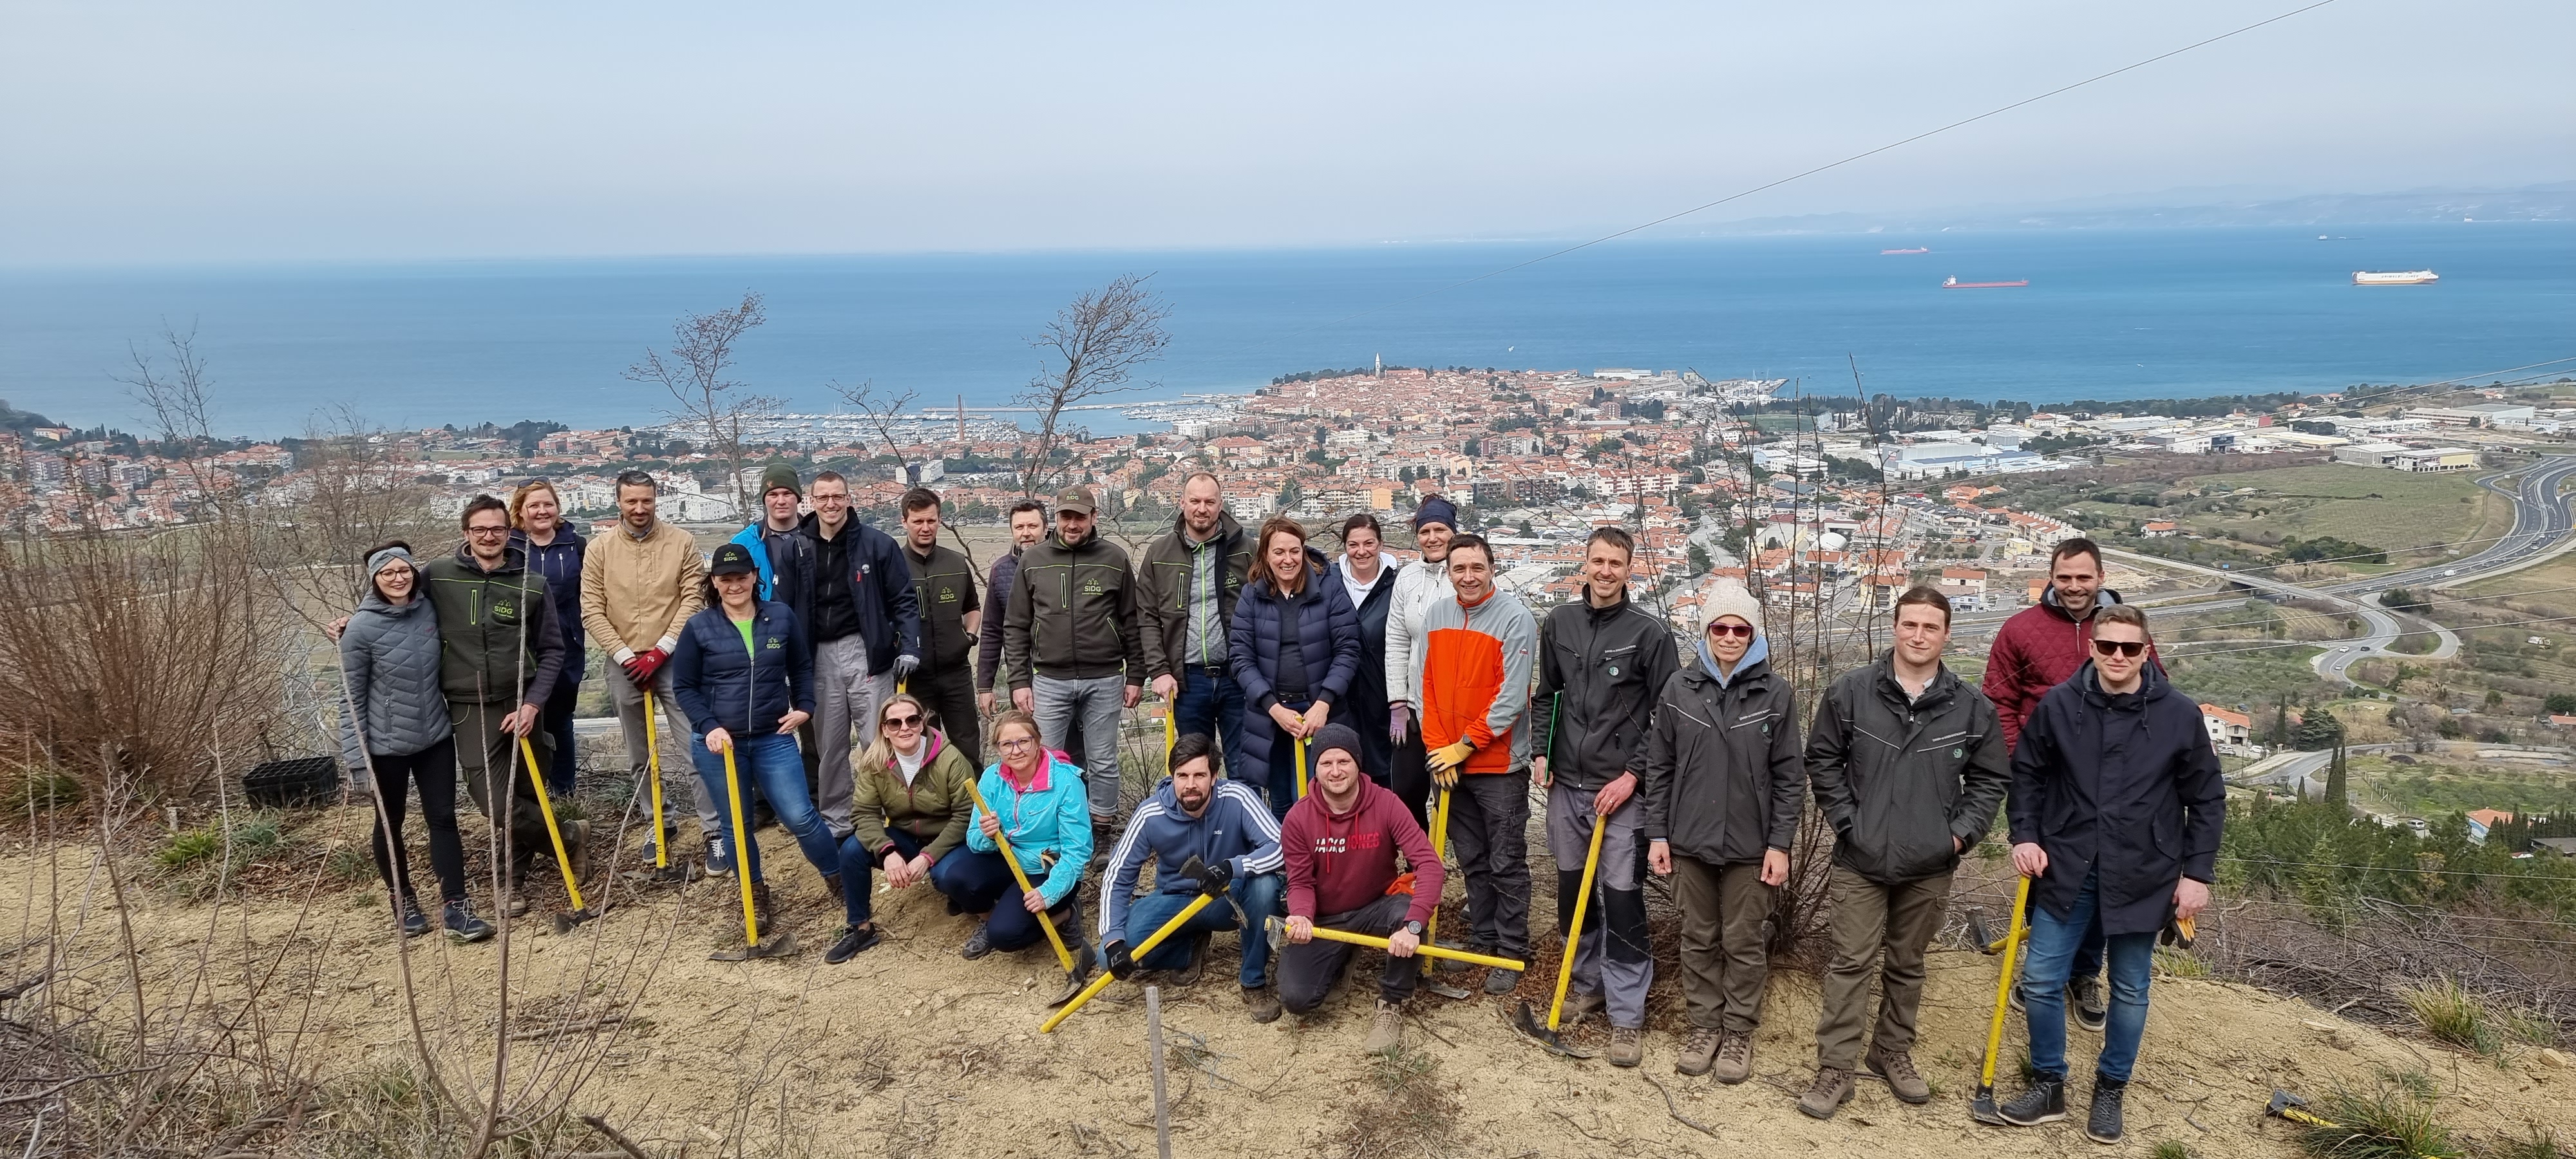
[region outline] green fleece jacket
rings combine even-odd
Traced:
[[[962,753],[947,744],[944,735],[933,731],[926,742],[930,749],[919,772],[907,786],[896,761],[871,766],[861,759],[855,766],[852,816],[854,835],[876,861],[895,849],[887,830],[899,828],[925,843],[923,851],[933,862],[964,843],[973,811],[973,800],[966,787],[977,774]]]

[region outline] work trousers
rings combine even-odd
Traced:
[[[540,727],[553,742],[553,754],[545,774],[546,787],[558,798],[569,797],[575,792],[578,767],[578,754],[573,724],[579,693],[578,677],[569,677],[559,682],[542,707]],[[585,657],[578,654],[567,654],[567,665],[577,663]]]
[[[2029,960],[2025,969],[2025,1002],[2032,1068],[2061,1082],[2067,1075],[2065,1016],[2065,991],[2077,952],[2089,932],[2098,929],[2098,876],[2088,876],[2068,916],[2060,920],[2045,907],[2033,903],[2028,931]],[[2104,937],[2109,980],[2109,999],[2103,1046],[2096,1060],[2097,1075],[2125,1083],[2130,1077],[2142,1040],[2148,1011],[2155,933],[2145,932]]]
[[[1142,969],[1177,970],[1189,964],[1192,935],[1241,929],[1239,983],[1248,989],[1265,985],[1270,945],[1267,921],[1285,914],[1285,881],[1281,873],[1265,873],[1232,881],[1228,898],[1215,899],[1172,936],[1135,960]],[[1191,903],[1196,894],[1157,892],[1133,899],[1125,916],[1125,930],[1104,937],[1119,936],[1132,950]],[[1238,924],[1236,910],[1239,906],[1243,920]]]
[[[1188,666],[1175,672],[1179,687],[1172,708],[1176,735],[1203,734],[1220,743],[1224,776],[1257,786],[1263,783],[1261,774],[1246,768],[1242,745],[1246,726],[1244,695],[1240,686],[1222,666],[1210,667]]]
[[[817,708],[807,727],[810,731],[802,756],[814,803],[835,839],[853,832],[852,805],[855,782],[852,752],[875,741],[879,707],[893,692],[892,668],[876,676],[869,676],[869,658],[862,635],[855,633],[815,645],[813,665]]]
[[[1393,746],[1390,766],[1381,782],[1393,792],[1428,833],[1433,822],[1432,809],[1434,796],[1427,768],[1427,753],[1422,741],[1417,721],[1409,728],[1405,740]],[[1354,727],[1376,727],[1367,721],[1354,721]]]
[[[1526,830],[1529,819],[1529,769],[1521,765],[1505,773],[1464,773],[1451,793],[1447,850],[1455,854],[1465,885],[1470,941],[1506,958],[1527,958],[1531,885]]]
[[[1318,1008],[1340,978],[1356,947],[1348,943],[1319,939],[1281,947],[1276,996],[1287,1010],[1302,1015]],[[1413,900],[1407,893],[1381,896],[1360,909],[1315,918],[1315,926],[1385,938],[1403,926]],[[1379,980],[1379,1000],[1399,1004],[1407,1000],[1415,987],[1422,958],[1418,955],[1400,958],[1388,955]]]
[[[1952,881],[1949,873],[1897,884],[1876,882],[1838,863],[1829,870],[1833,956],[1822,980],[1822,1007],[1817,1030],[1819,1066],[1853,1072],[1860,1061],[1868,992],[1874,967],[1879,976],[1881,996],[1872,1042],[1881,1053],[1909,1053],[1915,1043],[1918,1010],[1924,984],[1926,949],[1939,930]]]
[[[493,704],[448,700],[456,757],[470,797],[491,823],[497,862],[506,836],[509,849],[507,881],[515,886],[538,851],[552,849],[538,797],[537,770],[529,768],[519,749],[519,738],[500,728],[504,719],[519,707],[515,701]],[[545,766],[553,740],[538,729],[529,738],[539,770]]]
[[[964,913],[990,915],[985,926],[991,948],[1008,951],[1018,950],[1045,940],[1039,917],[1027,911],[1022,900],[1023,894],[1001,853],[961,849],[942,858],[941,865],[956,862],[953,880],[958,889],[948,894]],[[1079,916],[1080,888],[1079,884],[1046,912],[1069,949],[1083,944]]]
[[[430,857],[443,902],[465,898],[462,844],[456,817],[456,768],[454,740],[451,734],[419,752],[399,755],[372,753],[368,755],[382,812],[378,815],[370,845],[381,876],[393,893],[404,898],[417,898],[409,873],[403,835],[407,786],[417,784],[423,818],[429,830]]]
[[[1695,1027],[1747,1034],[1758,1028],[1760,1008],[1767,979],[1767,953],[1762,929],[1773,905],[1774,888],[1761,883],[1759,862],[1722,865],[1698,860],[1677,853],[1671,856],[1675,900],[1682,916],[1679,955],[1688,1022]]]
[[[702,838],[721,832],[714,797],[701,791],[700,779],[688,773],[694,768],[689,750],[695,730],[673,694],[673,672],[667,663],[650,678],[652,699],[662,719],[653,739],[659,748],[666,805],[665,830],[675,830],[666,811],[674,799],[686,801],[700,821]],[[645,688],[635,684],[620,665],[612,662],[602,667],[621,726],[632,782],[640,793],[649,792],[652,749],[647,743]]]
[[[1614,1027],[1641,1028],[1654,970],[1642,882],[1646,851],[1641,835],[1643,807],[1633,797],[1607,818],[1594,875],[1594,894],[1586,909],[1570,984],[1573,992],[1603,995],[1609,1020]],[[1595,817],[1592,790],[1577,790],[1560,778],[1549,788],[1546,836],[1558,870],[1560,934],[1570,930]]]
[[[970,669],[962,666],[949,671],[934,672],[927,667],[915,672],[908,683],[908,692],[922,701],[946,736],[950,745],[960,750],[973,768],[982,769],[982,728]],[[876,718],[873,712],[868,719],[873,722]]]
[[[1034,713],[1045,746],[1072,754],[1084,771],[1089,811],[1095,826],[1112,825],[1120,820],[1119,750],[1120,724],[1127,677],[1115,674],[1087,679],[1059,679],[1038,674],[1032,682]],[[1085,751],[1073,754],[1067,748],[1069,732],[1078,720]]]

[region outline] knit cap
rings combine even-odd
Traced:
[[[1366,774],[1359,734],[1349,725],[1337,722],[1326,724],[1309,743],[1310,755],[1318,765],[1324,752],[1336,748],[1346,750],[1355,762],[1361,763]]]
[[[1428,523],[1438,523],[1456,530],[1458,525],[1457,507],[1451,502],[1437,494],[1425,498],[1418,507],[1412,521],[1413,528],[1417,531]]]
[[[798,496],[802,496],[798,475],[792,466],[782,461],[773,461],[763,472],[760,495],[764,496],[770,491],[783,488]]]
[[[1703,598],[1698,623],[1698,631],[1704,635],[1710,625],[1723,616],[1736,616],[1759,630],[1762,625],[1761,607],[1758,601],[1742,584],[1731,581],[1721,581]]]

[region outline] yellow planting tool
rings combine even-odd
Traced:
[[[1176,702],[1175,698],[1167,697],[1165,701],[1165,710],[1164,728],[1166,743],[1166,755],[1165,766],[1168,771],[1170,756],[1177,744]],[[1229,776],[1234,770],[1228,770]]]
[[[1303,800],[1308,794],[1307,759],[1308,739],[1304,737],[1298,737],[1295,746],[1294,773],[1294,799]]]
[[[1554,1031],[1560,1028],[1562,1008],[1568,989],[1595,876],[1606,824],[1606,815],[1596,815],[1572,920],[1572,927],[1566,934],[1560,969],[1546,1029]]]
[[[1445,860],[1446,834],[1450,812],[1450,789],[1439,789],[1430,839],[1436,860]],[[1439,981],[1434,971],[1424,971],[1420,983],[1423,988],[1450,1000],[1464,1000],[1473,997],[1468,990]],[[1438,918],[1438,899],[1435,897],[1432,918],[1427,924],[1421,943],[1426,947],[1435,947]]]
[[[1034,894],[1038,891],[1017,860],[1006,836],[1002,835],[997,824],[995,840],[1001,856],[1023,893]],[[1076,961],[1047,912],[1041,909],[1038,916],[1063,969],[1070,975],[1077,970]],[[976,808],[988,814],[998,816],[981,795],[974,778],[970,777],[965,782],[969,794]]]
[[[735,961],[784,956],[795,952],[797,946],[792,932],[782,932],[767,945],[760,943],[750,875],[751,836],[745,821],[745,813],[733,745],[728,744],[723,753],[734,840],[733,859],[743,913],[746,945],[742,950],[720,950],[710,955],[710,960]]]
[[[550,803],[550,794],[540,771],[530,740],[522,734],[517,740],[526,771],[532,782],[572,909],[555,915],[554,928],[559,935],[597,916],[586,909],[578,887],[577,877],[569,857],[559,824]]]
[[[1516,970],[1526,969],[1526,962],[1440,947],[1424,942],[1417,945],[1415,955],[1423,957],[1454,960],[1476,965]],[[1389,947],[1389,938],[1372,936],[1331,929],[1318,925],[1312,928],[1312,937],[1384,950]],[[1274,943],[1284,938],[1285,920],[1274,916],[1266,920]]]
[[[1214,895],[1201,893],[1134,949],[1133,956],[1140,959],[1185,925],[1214,899]],[[1041,1033],[1049,1033],[1114,980],[1115,975],[1104,969],[1086,986],[1041,1024]],[[1190,860],[1194,866],[1197,861],[1195,857]]]
[[[1994,1077],[2005,1024],[2010,990],[2015,983],[2015,959],[2027,933],[2026,914],[2032,878],[2023,875],[2019,881],[2013,906],[2011,924],[2001,948],[2002,960],[1982,1065],[1980,1083],[1971,1101],[1971,1118],[1992,1125],[2008,1125],[2001,1115],[1994,1096]]]
[[[648,760],[650,771],[650,793],[653,827],[653,843],[656,869],[668,867],[668,843],[664,820],[662,786],[658,755],[658,741],[655,729],[655,700],[651,691],[646,689],[643,696],[645,729],[648,741]]]

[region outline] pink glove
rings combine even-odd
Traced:
[[[1404,743],[1409,735],[1412,712],[1408,704],[1398,703],[1390,707],[1389,735],[1392,742],[1398,744]]]

